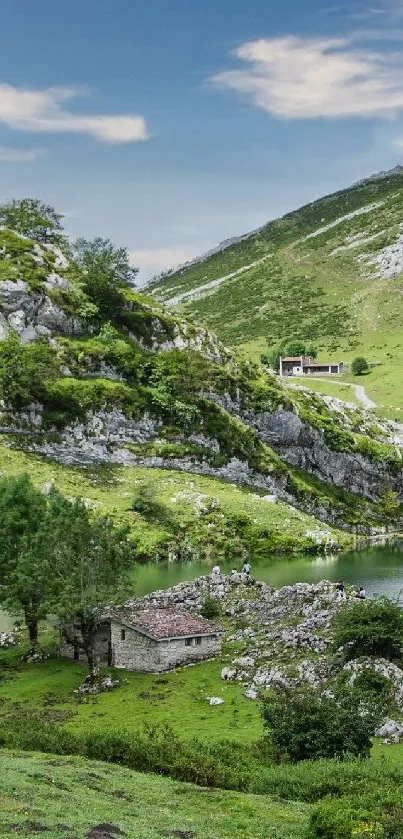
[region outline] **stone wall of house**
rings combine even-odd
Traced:
[[[94,646],[95,657],[98,664],[108,664],[108,659],[109,643],[110,637],[109,626],[105,625],[100,628],[97,633]],[[87,661],[84,651],[77,645],[77,654],[75,657],[75,648],[74,644],[70,644],[62,636],[59,651],[61,656],[66,657],[80,661]],[[78,629],[74,629],[72,634],[79,645],[82,641],[82,636]]]
[[[188,639],[192,642],[187,644],[185,638],[157,642],[134,630],[117,623],[111,623],[111,639],[113,655],[113,667],[136,671],[163,672],[181,664],[194,662],[219,655],[221,650],[221,636],[200,636],[200,644],[196,643],[196,639]]]

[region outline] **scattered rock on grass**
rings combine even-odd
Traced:
[[[119,680],[113,680],[111,676],[91,675],[91,674],[86,677],[84,681],[74,692],[76,695],[97,694],[115,689],[120,684]]]
[[[395,744],[401,742],[403,738],[403,725],[394,720],[390,719],[385,721],[380,727],[376,729],[375,736],[383,739],[384,744]]]

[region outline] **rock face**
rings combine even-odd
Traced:
[[[385,744],[390,745],[400,743],[403,738],[403,725],[392,719],[387,719],[375,732],[375,736],[382,739]]]
[[[10,328],[17,333],[23,342],[29,342],[42,337],[48,337],[55,333],[67,335],[78,335],[83,334],[83,327],[77,319],[70,317],[52,301],[47,292],[55,288],[65,288],[67,281],[58,275],[54,274],[49,276],[42,292],[32,292],[26,282],[22,280],[10,281],[9,279],[0,283],[0,295],[2,314],[0,329],[4,340]]]
[[[375,461],[358,453],[332,450],[326,443],[322,434],[300,418],[297,412],[281,408],[273,412],[254,412],[243,409],[239,403],[228,396],[218,396],[210,391],[206,396],[257,431],[263,442],[267,444],[289,465],[307,471],[325,483],[348,489],[352,492],[375,501],[379,500],[380,487],[386,483],[403,494],[403,472],[401,468],[392,474],[386,463]],[[384,429],[385,437],[393,438],[392,428]]]

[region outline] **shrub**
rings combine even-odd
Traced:
[[[351,366],[351,371],[353,375],[358,376],[362,375],[368,371],[369,367],[367,360],[363,357],[357,357],[353,359]]]
[[[347,692],[337,700],[332,697],[321,696],[312,689],[301,689],[294,692],[288,691],[276,691],[264,701],[263,713],[264,723],[267,733],[267,740],[272,750],[274,759],[295,762],[312,759],[337,757],[342,760],[348,755],[364,757],[369,755],[371,744],[370,736],[371,724],[369,720],[361,718],[352,694]]]
[[[208,594],[205,598],[203,602],[201,610],[201,614],[204,618],[209,619],[213,619],[219,616],[221,612],[220,605],[219,601]]]
[[[333,648],[336,650],[343,646],[346,659],[350,660],[363,656],[378,656],[391,660],[398,657],[402,654],[403,638],[403,611],[400,606],[386,598],[386,596],[378,599],[350,604],[338,612],[333,621]]]
[[[381,789],[378,795],[364,797],[359,799],[355,798],[329,799],[322,802],[312,811],[308,831],[308,839],[358,839],[362,837],[368,839],[401,839],[403,835],[403,808],[401,800],[401,791],[389,792]]]
[[[258,744],[253,748],[228,741],[209,743],[196,740],[183,741],[167,726],[148,726],[138,732],[93,730],[85,732],[72,731],[55,724],[50,725],[36,716],[10,717],[0,726],[0,747],[38,751],[64,755],[72,754],[122,765],[139,771],[156,772],[178,780],[209,786],[314,803],[327,796],[356,796],[362,798],[379,794],[379,799],[386,798],[389,789],[401,790],[403,786],[403,770],[397,765],[390,767],[385,763],[357,760],[346,761],[332,760],[305,761],[301,764],[267,765],[267,754]]]

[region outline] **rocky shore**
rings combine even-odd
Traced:
[[[278,589],[234,571],[228,575],[213,573],[188,582],[184,582],[167,590],[152,592],[141,601],[160,607],[167,606],[181,607],[198,612],[202,611],[207,599],[217,602],[218,620],[227,630],[223,654],[225,666],[220,670],[223,681],[237,681],[248,699],[257,700],[265,690],[275,686],[282,686],[291,690],[303,685],[310,686],[324,693],[328,693],[337,680],[344,679],[346,684],[353,685],[359,674],[367,670],[374,671],[389,680],[397,717],[403,714],[403,670],[382,658],[362,658],[344,663],[343,656],[331,651],[332,635],[332,621],[337,612],[356,600],[356,590],[346,588],[346,600],[340,600],[335,584],[325,580],[318,583],[298,583]],[[388,742],[397,742],[403,739],[403,725],[395,720],[386,719],[376,734]]]

